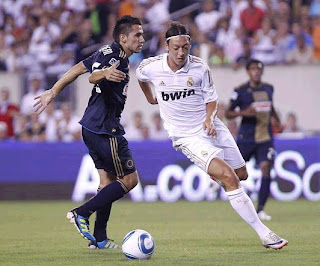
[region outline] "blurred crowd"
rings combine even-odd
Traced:
[[[81,139],[80,126],[74,122],[80,119],[74,116],[72,111],[73,103],[72,94],[67,90],[59,96],[57,103],[51,105],[43,115],[38,116],[33,113],[33,98],[44,90],[50,88],[65,71],[88,56],[103,44],[112,42],[112,27],[118,17],[128,14],[138,17],[144,22],[145,37],[146,41],[143,51],[130,57],[132,67],[137,66],[143,58],[165,52],[164,30],[170,20],[178,20],[187,26],[190,31],[193,43],[191,53],[202,58],[212,67],[230,67],[235,70],[242,68],[250,57],[257,58],[267,65],[278,64],[320,64],[320,0],[163,0],[0,0],[0,71],[19,74],[23,82],[23,95],[20,106],[10,105],[10,83],[1,89],[0,106],[0,140],[7,137],[27,141],[69,141]],[[155,124],[149,129],[143,120],[143,113],[135,113],[132,118],[126,119],[128,139],[156,139],[165,137],[158,114],[151,119]],[[236,129],[236,124],[229,127]]]

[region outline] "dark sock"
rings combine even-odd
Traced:
[[[99,242],[100,242],[106,239],[107,239],[107,223],[109,219],[112,205],[112,203],[109,204],[107,204],[104,208],[96,210],[96,217],[94,231],[94,235],[98,243]]]
[[[109,219],[110,214],[112,205],[112,202],[111,204],[107,204],[104,208],[96,210],[96,217],[94,229],[94,234],[93,234],[97,241],[98,242],[105,241],[103,240],[107,239],[107,223]],[[101,188],[98,188],[97,192],[98,194],[101,190]]]
[[[257,212],[262,211],[266,203],[268,196],[269,196],[270,188],[271,179],[270,176],[264,176],[263,178],[262,176],[260,191],[259,189],[258,202]]]
[[[108,204],[112,204],[115,201],[123,197],[128,191],[128,190],[124,184],[119,180],[118,180],[103,188],[98,194],[82,205],[76,209],[77,214],[78,214],[86,218],[89,218],[92,213],[107,206]]]

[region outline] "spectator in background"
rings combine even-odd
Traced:
[[[163,127],[163,124],[159,112],[155,112],[152,117],[152,121],[153,125],[150,130],[150,138],[154,140],[167,140],[168,138],[167,132],[166,131]]]
[[[56,110],[55,102],[51,102],[47,107],[44,112],[40,114],[39,119],[41,123],[46,125],[46,141],[50,142],[54,142],[59,140],[57,126],[58,128],[58,123],[62,118],[62,113],[60,109]]]
[[[275,48],[276,58],[277,63],[283,64],[286,60],[286,55],[288,51],[288,48],[289,44],[293,39],[293,38],[292,34],[289,34],[289,26],[288,22],[284,21],[280,21],[276,26],[276,35]]]
[[[14,121],[15,115],[16,117],[19,111],[19,110],[18,106],[10,102],[10,97],[9,88],[7,87],[3,87],[0,91],[0,122],[4,122],[6,125],[6,132],[7,136],[11,138],[12,137],[14,136]]]
[[[166,5],[164,0],[149,0],[148,2],[149,6],[148,10],[146,12],[145,17],[150,24],[151,30],[152,32],[156,33],[162,31],[163,25],[169,21],[170,19],[170,14],[169,14],[167,5]]]
[[[247,33],[247,35],[251,37],[255,32],[257,30],[261,28],[263,18],[266,16],[265,12],[254,4],[254,0],[247,0],[249,6],[243,10],[242,10],[240,14],[240,18],[241,22]]]
[[[320,63],[320,15],[317,15],[319,16],[313,18],[313,28],[312,35],[314,46],[314,50],[313,54],[314,62],[316,63]]]
[[[313,17],[319,17],[320,15],[320,0],[312,0],[312,2],[310,6],[309,13],[310,16]]]
[[[22,114],[27,116],[33,113],[34,112],[34,108],[33,106],[34,102],[34,98],[39,95],[43,92],[43,89],[41,87],[41,81],[40,77],[35,76],[31,79],[30,83],[30,87],[29,92],[22,97],[21,106],[21,112]]]
[[[293,133],[302,132],[301,128],[298,126],[297,122],[297,118],[295,113],[291,112],[287,114],[286,120],[284,126],[283,133]]]
[[[78,122],[80,121],[80,118],[72,114],[72,109],[70,103],[63,103],[61,107],[62,114],[62,118],[58,123],[58,127],[57,129],[59,140],[65,142],[69,142],[81,140],[81,126]]]
[[[297,39],[302,35],[305,41],[306,46],[310,46],[313,47],[313,42],[312,37],[309,33],[305,32],[303,32],[303,30],[299,22],[297,21],[296,21],[292,23],[291,28],[292,33],[294,38],[289,42],[288,49],[289,51],[294,49],[297,48]]]
[[[150,139],[150,131],[148,126],[146,125],[142,125],[141,130],[141,132],[142,140],[146,140]]]
[[[253,39],[253,58],[263,62],[265,64],[272,64],[276,63],[277,60],[275,48],[276,36],[276,32],[272,28],[271,21],[269,17],[264,17],[262,21],[262,25],[260,30],[259,28],[254,34]]]
[[[0,121],[0,141],[4,141],[8,139],[8,138],[7,129],[8,131],[7,124],[5,122]]]
[[[51,21],[49,14],[42,14],[40,18],[40,26],[35,29],[32,35],[32,36],[29,49],[32,54],[37,58],[40,54],[42,57],[44,53],[49,53],[50,51],[50,44],[58,39],[61,33],[60,27]]]
[[[42,142],[46,140],[46,126],[39,121],[39,117],[38,114],[34,113],[33,112],[30,116],[30,122],[28,126],[27,131],[30,137],[30,140],[36,142]]]
[[[198,15],[195,18],[195,23],[200,31],[203,33],[208,34],[213,31],[216,27],[217,23],[221,16],[220,12],[216,10],[215,6],[215,2],[212,0],[205,0],[202,5],[202,12]]]
[[[25,116],[20,114],[20,115],[17,116],[15,120],[15,128],[14,126],[15,139],[21,141],[30,141],[30,134],[28,131],[28,118]]]
[[[294,64],[292,63],[299,64],[308,64],[312,63],[312,59],[313,51],[312,47],[306,45],[305,40],[303,35],[300,35],[297,39],[297,48],[292,49],[294,50],[289,51],[287,55],[286,62],[289,64]]]
[[[144,123],[143,122],[143,113],[139,111],[137,111],[133,113],[133,123],[129,123],[129,125],[126,129],[126,133],[125,136],[127,140],[130,140],[137,141],[142,139],[141,129]]]
[[[227,66],[231,64],[232,62],[232,60],[227,56],[225,54],[223,47],[217,45],[213,54],[209,59],[209,65],[212,66]]]
[[[252,57],[251,49],[249,40],[247,39],[245,39],[242,44],[243,50],[242,54],[240,54],[240,55],[232,65],[232,67],[234,70],[238,70],[241,67],[245,66],[250,58]]]

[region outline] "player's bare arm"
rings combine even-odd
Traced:
[[[156,104],[158,104],[156,97],[154,97],[151,87],[149,83],[140,81],[138,80],[140,86],[148,102],[153,105]]]
[[[100,82],[104,79],[106,79],[109,81],[116,82],[120,82],[125,79],[126,75],[125,73],[117,69],[117,68],[120,64],[120,63],[119,59],[117,62],[110,67],[97,70],[94,70],[91,74],[89,78],[89,82],[95,84],[99,83]]]
[[[235,118],[239,116],[246,117],[252,117],[256,116],[256,112],[253,106],[252,105],[247,108],[243,110],[239,111],[231,110],[228,108],[227,112],[226,110],[226,115],[225,115],[227,119],[231,119]]]
[[[213,101],[206,104],[206,110],[207,116],[206,114],[206,119],[203,124],[203,129],[207,131],[207,135],[216,137],[217,135],[216,129],[214,125],[214,121],[216,117],[218,108],[218,103],[217,101]]]
[[[274,118],[276,124],[274,125],[280,128],[282,127],[281,121],[278,114],[273,105],[272,106],[271,116]]]
[[[46,91],[40,95],[34,98],[36,101],[35,105],[34,103],[35,111],[39,114],[41,114],[50,103],[67,85],[71,83],[79,76],[87,72],[88,71],[82,62],[80,62],[71,68],[56,82],[52,88]]]

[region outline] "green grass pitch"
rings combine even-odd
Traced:
[[[109,237],[114,238],[116,243],[120,243],[123,237],[130,231],[134,229],[143,229],[151,233],[155,240],[156,249],[152,258],[147,261],[130,261],[126,259],[120,250],[90,250],[86,248],[87,242],[65,218],[67,211],[77,205],[71,202],[50,201],[36,202],[1,202],[0,243],[0,265],[198,265],[320,265],[320,202],[312,202],[304,200],[289,202],[269,201],[266,210],[273,216],[273,220],[265,223],[274,231],[290,241],[288,245],[280,251],[266,249],[262,246],[257,235],[233,210],[228,202],[219,201],[194,203],[183,201],[172,203],[135,203],[122,200],[114,204],[109,224]],[[94,221],[91,219],[92,226]]]

